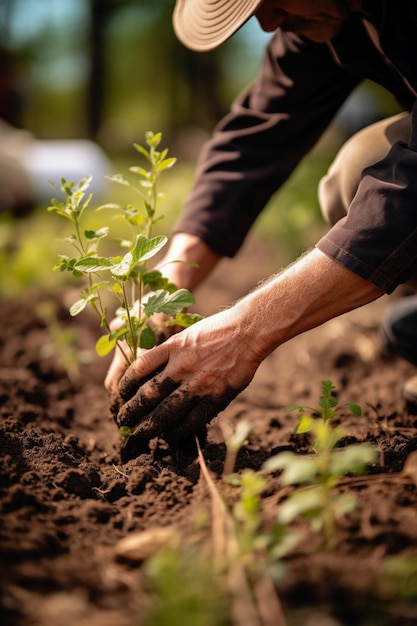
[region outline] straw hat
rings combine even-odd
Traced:
[[[256,12],[263,0],[176,0],[173,16],[173,26],[178,39],[187,47],[196,51],[205,51],[213,49],[228,39]]]

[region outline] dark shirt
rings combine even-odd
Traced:
[[[335,38],[327,44],[312,43],[294,34],[277,31],[267,47],[259,78],[233,103],[231,111],[220,123],[202,152],[197,169],[196,182],[174,231],[196,234],[221,255],[233,256],[241,246],[251,226],[272,195],[287,179],[302,158],[313,147],[355,87],[364,79],[370,79],[389,90],[406,111],[415,109],[409,143],[395,143],[386,158],[364,171],[358,191],[346,217],[339,221],[316,245],[323,252],[388,293],[417,272],[417,52],[417,1],[411,0],[371,0],[365,3],[366,15],[353,14]]]

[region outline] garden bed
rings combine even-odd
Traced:
[[[95,357],[96,323],[88,312],[71,321],[66,311],[71,294],[51,296],[35,289],[23,299],[0,303],[1,340],[0,387],[1,400],[0,551],[1,625],[8,626],[141,626],[151,601],[145,587],[141,562],[117,558],[117,545],[125,536],[152,528],[173,526],[186,534],[191,533],[202,511],[210,512],[210,499],[197,462],[175,455],[161,442],[153,442],[152,453],[121,463],[119,437],[102,383],[109,360]],[[263,363],[251,385],[210,426],[203,454],[214,477],[220,479],[226,454],[220,421],[234,425],[244,418],[253,424],[250,440],[238,456],[237,470],[258,469],[269,456],[287,448],[305,454],[305,439],[293,435],[297,415],[283,411],[290,403],[317,404],[321,380],[332,379],[340,402],[358,402],[364,408],[361,418],[342,414],[341,420],[352,441],[372,443],[379,451],[380,464],[359,479],[345,478],[342,487],[355,493],[361,506],[340,521],[336,546],[330,550],[315,550],[315,539],[304,542],[287,557],[287,573],[277,590],[287,623],[301,626],[417,624],[417,592],[416,567],[407,570],[417,559],[417,479],[411,470],[403,472],[405,462],[417,448],[417,417],[401,398],[402,382],[416,371],[410,364],[383,352],[378,335],[378,320],[390,301],[386,298],[298,337],[274,353]],[[204,315],[241,295],[270,270],[265,246],[252,242],[226,272],[218,271],[197,296]],[[69,376],[59,365],[38,303],[53,298],[61,326],[75,329],[79,347],[90,352],[91,362],[81,365],[81,377]],[[274,476],[263,496],[266,517],[272,519],[285,495]]]

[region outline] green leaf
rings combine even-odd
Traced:
[[[157,313],[164,313],[167,315],[173,315],[185,308],[195,304],[195,299],[187,289],[180,289],[172,294],[164,290],[158,290],[154,295],[149,298],[147,303],[144,304],[144,309],[148,318]]]
[[[285,413],[295,411],[293,410],[303,411],[308,408],[309,409],[314,411],[314,409],[310,407],[305,406],[298,404],[294,404],[284,409]]]
[[[63,239],[63,241],[69,243],[73,245],[76,245],[78,242],[78,240],[76,236],[75,235],[71,235]]]
[[[122,297],[123,296],[123,292],[122,288],[119,283],[113,283],[111,287],[112,291],[117,295]]]
[[[156,163],[157,161],[158,165],[160,163],[166,159],[168,152],[168,148],[166,148],[161,151],[163,152],[157,153]]]
[[[321,488],[317,487],[316,488],[299,490],[292,493],[284,503],[279,507],[277,518],[280,523],[287,525],[299,517],[314,512],[321,512],[322,508],[322,497]]]
[[[292,462],[292,460],[297,456],[292,452],[283,452],[268,459],[262,466],[262,470],[268,472],[273,472],[277,470],[281,470],[288,465],[287,464]]]
[[[113,341],[117,342],[125,339],[129,332],[129,326],[126,320],[123,324],[109,334],[109,341]]]
[[[295,430],[295,434],[299,434],[311,432],[314,426],[315,422],[315,420],[310,416],[305,414],[301,416]]]
[[[145,200],[145,206],[148,218],[151,219],[153,218],[155,211],[155,210],[151,204]],[[158,199],[159,199],[159,194],[157,195]]]
[[[74,268],[79,270],[83,272],[89,273],[101,271],[111,269],[114,265],[114,261],[111,259],[106,257],[88,256],[80,259],[74,264]]]
[[[152,146],[156,148],[160,142],[162,138],[162,132],[154,133],[151,131],[147,131],[145,134],[146,139],[146,143],[150,146]]]
[[[87,307],[88,303],[87,299],[85,298],[81,298],[72,304],[69,310],[69,312],[71,316],[75,316],[81,313]]]
[[[319,403],[320,407],[326,411],[333,408],[338,405],[338,401],[335,397],[331,396],[320,397]]]
[[[332,427],[328,420],[317,420],[314,427],[315,441],[312,448],[317,452],[332,450],[336,445],[338,441],[346,435],[345,430],[340,427]]]
[[[358,501],[354,494],[350,493],[341,493],[343,494],[338,494],[332,498],[331,503],[332,509],[335,516],[337,518],[341,517],[352,511],[356,509],[358,505]]]
[[[315,479],[319,472],[319,468],[316,457],[297,457],[292,462],[292,463],[286,466],[281,477],[281,484],[285,486],[290,485],[295,485],[305,483],[312,483]]]
[[[323,397],[324,396],[330,396],[330,395],[336,388],[332,381],[330,380],[323,380],[321,384]]]
[[[317,476],[319,469],[316,457],[305,457],[299,456],[291,452],[284,452],[271,458],[263,464],[263,470],[270,472],[282,469],[283,473],[281,477],[281,483],[284,485],[293,485],[312,481]]]
[[[145,349],[150,349],[154,347],[156,342],[156,336],[154,332],[150,327],[146,326],[142,331],[140,335],[139,342],[139,347]]]
[[[164,322],[163,326],[169,327],[170,326],[180,326],[184,328],[187,328],[201,320],[205,318],[198,314],[184,313],[180,311],[172,318]]]
[[[107,281],[101,281],[96,283],[95,283],[84,292],[84,296],[85,295],[91,294],[100,290],[104,287],[105,287],[110,283]]]
[[[150,155],[148,151],[143,147],[139,144],[136,144],[135,142],[134,146],[137,151],[141,154],[149,161],[150,161]]]
[[[226,446],[230,449],[235,451],[239,451],[246,441],[251,433],[252,429],[252,424],[247,420],[241,420],[237,425],[232,435],[228,438],[226,442]]]
[[[85,192],[89,187],[91,183],[92,179],[92,175],[88,175],[79,181],[78,185],[76,185],[76,190],[80,191],[81,192]]]
[[[332,453],[330,464],[330,471],[333,476],[341,476],[352,473],[355,474],[359,474],[363,473],[368,465],[376,462],[377,458],[377,452],[371,445],[363,444],[355,444],[342,448],[335,449]]]
[[[99,356],[105,356],[111,352],[115,348],[116,344],[116,339],[112,338],[110,334],[100,336],[96,344],[96,351]]]
[[[109,228],[107,227],[102,227],[102,228],[96,231],[92,230],[88,230],[84,231],[84,233],[85,237],[89,240],[94,240],[101,239],[105,237],[109,234]]]
[[[119,432],[120,436],[125,438],[130,437],[130,436],[132,433],[131,428],[128,426],[122,426],[119,428]]]
[[[117,203],[107,203],[103,205],[101,205],[95,209],[97,213],[98,212],[104,210],[123,210],[124,207],[121,205]]]
[[[130,272],[135,266],[135,262],[131,251],[130,251],[124,255],[124,256],[119,262],[114,264],[111,269],[111,274],[119,279],[123,279],[128,277]]]
[[[129,205],[122,211],[123,215],[121,216],[138,229],[141,229],[146,232],[146,227],[148,223],[148,215],[146,209],[142,207],[139,210]]]
[[[56,198],[52,198],[51,203],[52,201],[52,205],[47,208],[48,213],[49,212],[56,212],[63,217],[70,220],[71,222],[74,219],[72,214],[71,211],[67,210],[64,203],[57,200]]]
[[[344,405],[349,408],[350,411],[356,416],[361,416],[362,412],[361,407],[357,404],[348,402]]]
[[[152,291],[155,291],[159,289],[166,289],[168,283],[168,279],[162,275],[162,273],[158,270],[152,270],[143,273],[142,278],[143,284],[149,286]]]
[[[99,299],[95,292],[96,292],[106,283],[98,283],[92,286],[91,289],[85,292],[82,298],[73,303],[69,310],[71,316],[75,316],[82,312],[86,307],[90,303]]]
[[[170,168],[175,164],[177,159],[173,157],[164,160],[160,163],[157,165],[156,169],[157,173]]]
[[[132,252],[135,263],[138,263],[146,261],[151,258],[158,253],[161,248],[167,243],[167,237],[163,235],[157,236],[150,239],[143,234],[139,234],[136,239]]]
[[[131,183],[121,174],[114,174],[116,175],[112,175],[106,176],[107,179],[113,182],[124,185],[125,186],[131,187]]]
[[[139,175],[145,178],[147,178],[149,174],[149,172],[143,168],[138,166],[131,166],[133,167],[129,167],[129,170],[134,173]]]

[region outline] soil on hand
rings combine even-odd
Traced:
[[[66,309],[72,294],[47,294],[36,291],[19,301],[0,302],[1,337],[0,388],[1,401],[0,460],[0,623],[4,626],[141,626],[150,600],[143,586],[142,562],[126,562],[116,556],[120,540],[146,529],[175,527],[186,535],[191,532],[202,509],[209,511],[209,495],[200,475],[199,462],[156,439],[146,453],[124,462],[120,455],[120,439],[102,382],[110,360],[96,358],[93,347],[99,333],[95,319],[87,313],[70,320]],[[212,475],[220,478],[226,453],[220,422],[233,426],[245,418],[254,426],[249,442],[238,455],[237,469],[259,469],[266,459],[282,450],[307,451],[305,438],[292,434],[298,415],[285,413],[285,407],[293,403],[317,405],[322,380],[329,379],[335,384],[340,402],[357,402],[363,407],[362,417],[341,413],[341,422],[352,442],[371,442],[379,451],[379,464],[359,479],[345,478],[341,488],[353,491],[360,506],[340,520],[336,546],[329,550],[315,550],[316,539],[302,543],[287,559],[288,571],[277,590],[288,624],[311,626],[410,624],[417,624],[417,594],[416,565],[411,575],[405,564],[417,562],[417,473],[403,466],[417,448],[417,417],[401,396],[402,383],[416,371],[409,363],[385,353],[378,337],[378,323],[391,299],[384,299],[337,319],[286,344],[263,363],[251,385],[210,425],[203,453]],[[205,315],[236,299],[275,269],[265,245],[251,240],[237,260],[219,270],[198,294],[199,312]],[[66,373],[37,305],[53,297],[61,327],[76,330],[77,344],[91,361],[80,365],[80,375]],[[276,479],[262,496],[266,514],[272,520],[284,496]],[[389,576],[393,562],[405,566]]]

